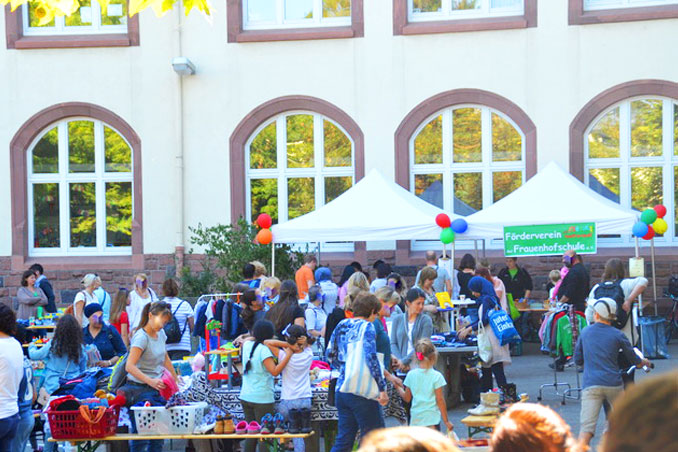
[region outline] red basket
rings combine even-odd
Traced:
[[[64,439],[97,438],[101,438],[114,435],[117,429],[120,410],[120,406],[115,406],[107,409],[100,421],[94,424],[87,421],[79,411],[56,411],[48,410],[46,413],[48,417],[52,437],[59,440]]]

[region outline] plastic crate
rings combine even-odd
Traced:
[[[151,435],[172,434],[186,434],[193,433],[195,428],[201,424],[208,404],[204,402],[198,402],[183,406],[178,406],[167,409],[163,407],[133,407],[131,408],[134,413],[136,427],[139,434]]]
[[[85,420],[79,411],[53,411],[49,410],[46,412],[52,436],[55,439],[101,438],[114,435],[116,431],[118,423],[120,408],[117,406],[108,408],[100,421],[96,424],[92,424]]]

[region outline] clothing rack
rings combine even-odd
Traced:
[[[196,302],[196,304],[200,303],[202,301],[207,298],[208,299],[217,298],[222,297],[237,296],[239,302],[239,297],[243,294],[238,292],[239,293],[222,293],[204,294],[200,296]]]
[[[582,391],[583,389],[580,382],[579,373],[576,363],[574,363],[575,372],[576,378],[576,382],[577,386],[574,388],[569,388],[564,391],[562,400],[561,404],[564,405],[566,404],[566,399],[580,400]],[[579,335],[579,328],[577,319],[577,315],[574,309],[574,306],[571,306],[568,315],[571,318],[572,332],[573,354],[577,343]],[[576,396],[570,395],[576,391],[577,395]],[[573,359],[574,361],[574,354]]]

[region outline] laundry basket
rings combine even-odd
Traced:
[[[134,413],[137,432],[140,434],[150,435],[173,434],[188,434],[193,433],[195,428],[201,424],[203,418],[208,405],[206,402],[198,402],[183,406],[178,406],[167,409],[163,407],[131,407]]]
[[[89,422],[84,418],[79,410],[71,411],[54,411],[50,409],[46,412],[52,436],[55,439],[98,438],[114,435],[116,432],[120,410],[119,406],[115,406],[106,409],[105,413],[98,422],[94,423]]]
[[[204,402],[198,402],[183,406],[179,406],[168,409],[172,432],[181,433],[193,433],[195,428],[201,425],[205,413],[208,408],[208,404]]]

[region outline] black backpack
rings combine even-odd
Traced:
[[[183,329],[180,328],[178,321],[175,315],[178,310],[186,301],[182,301],[177,307],[173,313],[170,321],[165,325],[164,330],[167,337],[166,344],[175,344],[180,342],[182,338],[187,325],[187,321],[184,325]]]
[[[617,305],[616,320],[611,324],[618,329],[623,328],[627,323],[629,314],[621,308],[625,300],[625,296],[622,289],[619,281],[607,281],[599,284],[597,289],[595,290],[594,295],[596,299],[605,298],[613,299]]]

